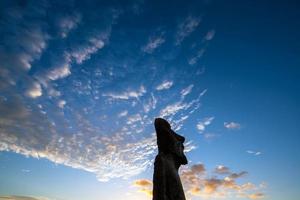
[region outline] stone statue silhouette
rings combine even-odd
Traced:
[[[187,159],[183,152],[184,148],[183,144],[185,140],[185,137],[179,135],[172,130],[170,124],[165,120],[161,118],[156,118],[154,123],[156,132],[158,149],[158,154],[155,159],[154,167],[153,184],[153,200],[185,200],[184,192],[178,172],[179,167],[183,164],[183,165],[187,164]]]

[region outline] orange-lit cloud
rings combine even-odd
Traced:
[[[146,194],[147,196],[152,197],[152,181],[147,179],[140,179],[135,181],[134,181],[133,185],[139,188],[139,190],[138,191]]]
[[[196,164],[180,170],[180,174],[187,198],[187,199],[191,199],[192,197],[213,198],[239,198],[241,197],[251,199],[260,199],[266,197],[262,191],[265,186],[265,184],[256,185],[250,182],[238,184],[236,180],[244,177],[248,174],[245,170],[237,173],[231,171],[228,167],[221,165],[217,166],[211,173],[208,173],[204,165],[200,163],[201,164]],[[143,192],[152,197],[152,181],[145,179],[135,180],[134,185],[140,188],[138,192]]]
[[[136,180],[134,183],[135,186],[139,186],[144,187],[151,186],[152,185],[152,181],[151,181],[147,179],[139,179],[141,180]]]

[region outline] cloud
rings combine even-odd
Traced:
[[[64,78],[70,75],[71,74],[70,67],[69,63],[63,63],[63,65],[55,67],[49,70],[48,71],[46,75],[47,79],[53,81]]]
[[[119,93],[106,93],[101,96],[108,97],[109,97],[113,99],[120,100],[127,100],[131,98],[138,98],[142,96],[146,93],[146,90],[144,86],[142,84],[138,90],[133,90],[129,89],[126,91]]]
[[[59,100],[58,103],[58,107],[62,109],[63,109],[66,104],[66,101],[64,100]]]
[[[138,191],[144,193],[147,195],[147,196],[152,197],[152,189],[147,188],[143,188]]]
[[[205,36],[202,41],[203,41],[202,44],[204,41],[204,48],[203,46],[197,47],[197,49],[195,53],[193,53],[193,54],[188,60],[188,64],[192,66],[198,63],[199,59],[202,58],[206,51],[208,46],[208,42],[214,38],[215,32],[214,30],[210,30],[210,32],[209,30]],[[196,43],[195,45],[197,45]]]
[[[204,198],[217,198],[221,197],[226,198],[239,198],[242,196],[247,198],[252,199],[251,195],[256,194],[257,190],[261,190],[262,188],[261,186],[257,186],[253,184],[248,182],[244,183],[237,183],[236,179],[243,177],[247,172],[243,171],[238,173],[231,172],[228,167],[220,165],[214,170],[214,176],[210,177],[208,172],[203,164],[197,164],[181,170],[181,179],[183,183],[188,199],[194,196],[198,196]],[[258,192],[262,195],[264,193]],[[200,170],[194,170],[198,168]],[[222,175],[226,175],[225,177]]]
[[[204,38],[206,41],[212,40],[214,38],[215,34],[215,30],[210,30],[210,32],[209,30]]]
[[[183,97],[189,94],[192,90],[192,88],[195,86],[192,84],[187,87],[183,89],[182,89],[180,93],[182,97]]]
[[[214,119],[214,117],[208,117],[206,118],[205,118],[202,120],[198,122],[196,126],[199,132],[202,133],[205,131],[206,127],[207,126],[211,124]]]
[[[136,67],[140,60],[133,55],[129,47],[124,58],[122,53],[124,48],[117,48],[123,45],[130,47],[130,42],[109,37],[120,36],[121,31],[113,29],[117,11],[108,11],[104,9],[99,12],[87,14],[68,7],[68,3],[64,4],[63,9],[58,6],[53,10],[52,2],[47,3],[31,4],[25,9],[13,8],[6,9],[1,15],[3,22],[1,30],[0,61],[0,88],[1,92],[0,101],[0,151],[9,151],[38,159],[45,158],[52,162],[93,173],[101,181],[108,181],[115,178],[127,178],[138,174],[150,167],[157,149],[155,135],[153,135],[153,119],[160,114],[170,119],[175,130],[179,130],[190,117],[200,106],[200,98],[206,90],[196,98],[191,100],[181,99],[181,96],[197,90],[188,88],[184,91],[175,87],[171,79],[155,79],[162,81],[160,86],[153,85],[155,73],[149,67],[148,56],[144,53],[146,64],[141,63],[139,71]],[[165,36],[150,38],[144,49],[147,53],[156,51],[166,40]],[[188,32],[177,35],[182,40],[193,31],[194,24],[186,22],[182,27]],[[162,93],[155,90],[166,90],[172,87],[176,93],[176,98],[165,98]],[[173,71],[175,76],[180,75],[184,81],[191,77],[177,68]],[[192,141],[187,141],[186,153],[196,148]],[[159,66],[164,63],[159,59],[154,61]],[[142,76],[143,85],[137,85],[135,80],[140,81]],[[52,13],[54,17],[47,17],[47,13]],[[166,70],[157,68],[158,73]],[[111,35],[111,30],[117,33]],[[149,87],[154,91],[148,91]]]
[[[188,16],[183,22],[179,24],[178,29],[176,35],[176,39],[175,43],[176,45],[180,45],[183,40],[193,32],[194,32],[197,27],[199,26],[201,19],[198,17]]]
[[[237,173],[231,172],[229,168],[222,165],[217,166],[213,172],[213,176],[210,176],[210,174],[203,163],[200,163],[192,165],[183,167],[182,166],[179,172],[185,191],[187,199],[192,199],[193,197],[210,198],[231,198],[229,199],[238,198],[258,199],[266,196],[262,192],[263,187],[249,182],[242,183],[242,180],[236,181],[248,173],[244,171]],[[145,179],[139,179],[134,182],[134,185],[140,188],[139,191],[148,193],[148,195],[153,193],[150,193],[152,188],[152,181]]]
[[[71,73],[71,67],[74,62],[80,65],[85,61],[90,59],[93,54],[97,53],[97,51],[104,47],[104,41],[108,39],[109,33],[107,32],[103,32],[101,33],[97,33],[97,36],[89,37],[86,42],[75,47],[72,47],[71,50],[65,51],[64,52],[61,58],[57,60],[53,66],[43,72],[36,75],[37,80],[47,89],[50,96],[60,96],[60,92],[52,87],[51,82],[68,77]]]
[[[24,83],[28,78],[28,73],[32,68],[33,63],[37,62],[47,47],[48,41],[50,37],[48,33],[45,30],[45,26],[38,21],[36,17],[25,19],[25,16],[29,13],[38,17],[41,13],[36,10],[43,12],[45,8],[39,4],[35,4],[25,9],[18,9],[13,2],[12,4],[7,4],[7,7],[1,13],[1,17],[2,21],[1,26],[1,34],[0,57],[1,62],[0,67],[0,89],[10,90],[20,82]],[[35,90],[31,92],[30,91],[26,92],[29,96],[35,97],[39,94],[37,85],[31,83],[30,85]]]
[[[150,54],[156,49],[162,45],[165,41],[165,39],[161,36],[157,36],[159,37],[151,37],[148,39],[148,43],[144,46],[142,47],[142,51]]]
[[[230,169],[227,167],[222,165],[218,165],[215,169],[215,172],[219,174],[226,174],[230,173]]]
[[[228,176],[229,179],[236,179],[243,176],[247,174],[247,172],[245,171],[243,171],[239,173],[233,173]]]
[[[91,125],[85,120],[79,116],[77,124],[79,130],[76,134],[70,135],[66,135],[58,134],[51,123],[36,118],[37,122],[40,121],[40,125],[34,128],[25,126],[28,122],[25,117],[21,120],[25,121],[18,124],[27,130],[26,135],[22,136],[23,135],[15,131],[12,135],[10,132],[1,132],[0,135],[2,139],[0,143],[0,151],[11,151],[36,158],[46,158],[55,163],[95,173],[99,181],[107,181],[113,178],[127,178],[140,173],[152,164],[150,157],[156,148],[156,141],[154,137],[150,137],[133,142],[122,142],[124,139],[121,132],[108,137],[104,135],[98,135],[100,131]],[[4,131],[8,126],[12,127],[15,125],[6,123],[3,127]],[[88,139],[85,135],[89,135]]]
[[[155,109],[156,108],[157,100],[154,96],[152,92],[151,95],[152,96],[148,99],[148,103],[147,101],[143,106],[145,112],[147,113],[151,110]]]
[[[241,125],[239,123],[235,122],[224,122],[224,127],[230,130],[237,130],[241,128]]]
[[[137,186],[142,186],[143,187],[148,186],[152,186],[152,181],[151,181],[147,179],[142,179],[134,181],[134,185]]]
[[[127,122],[125,123],[130,124],[131,124],[142,121],[142,118],[140,114],[137,114],[130,116],[127,118]]]
[[[44,89],[46,89],[49,95],[52,96],[60,96],[61,93],[54,88],[53,87],[51,83],[52,82],[57,81],[55,80],[63,79],[71,75],[71,62],[70,58],[67,58],[65,54],[63,61],[59,62],[58,60],[57,65],[53,66],[48,69],[41,72],[35,75],[36,83],[37,84],[42,85]],[[38,94],[42,95],[42,90],[40,93],[36,93]]]
[[[252,193],[254,194],[250,194],[245,197],[248,197],[250,199],[261,199],[265,197],[266,196],[262,193]]]
[[[181,94],[180,96],[180,100],[177,101],[173,103],[167,105],[163,108],[160,110],[159,115],[160,117],[168,119],[171,123],[172,126],[175,131],[179,131],[183,125],[184,121],[188,119],[188,115],[193,114],[200,106],[200,99],[205,93],[203,90],[198,96],[198,97],[188,102],[185,102]],[[184,115],[183,115],[185,111],[186,112],[189,113]]]
[[[173,81],[170,81],[166,80],[164,81],[156,87],[156,90],[165,90],[171,88],[173,84]]]
[[[198,61],[204,54],[205,53],[205,49],[203,48],[201,48],[201,49],[197,51],[195,55],[188,60],[188,64],[191,65],[195,65]]]
[[[262,153],[259,151],[248,150],[246,151],[249,155],[250,154],[257,156],[261,155]]]
[[[40,29],[42,28],[38,27],[20,27],[20,33],[16,33],[15,35],[8,36],[8,41],[5,42],[3,46],[1,45],[0,49],[4,62],[1,63],[6,67],[12,67],[16,69],[23,70],[30,70],[32,66],[32,61],[39,59],[39,58],[43,51],[46,47],[47,41],[49,36]]]
[[[147,196],[152,197],[152,181],[151,181],[147,179],[142,179],[134,181],[133,185],[139,188],[139,190],[138,191],[146,194]]]
[[[82,17],[81,16],[79,13],[75,13],[72,15],[64,16],[59,19],[58,24],[60,30],[59,31],[60,37],[65,38],[68,36],[69,32],[77,27],[80,22]]]
[[[121,112],[118,114],[118,117],[123,117],[127,116],[128,112],[129,111],[125,110]]]
[[[5,128],[5,125],[8,124],[13,124],[14,122],[28,117],[30,113],[28,108],[25,105],[21,96],[16,94],[7,94],[4,99],[2,96],[0,99],[0,124],[2,127],[4,132]]]
[[[40,84],[41,83],[39,83],[35,81],[33,82],[32,82],[31,86],[28,88],[25,94],[27,96],[32,98],[36,98],[41,96],[42,94],[42,88]]]
[[[186,109],[188,106],[188,104],[180,102],[177,102],[167,106],[160,111],[160,116],[162,117],[166,117],[172,115],[174,115],[181,110]]]
[[[71,58],[75,59],[75,60],[77,64],[81,64],[86,60],[90,59],[92,54],[94,54],[99,50],[103,48],[105,44],[104,41],[105,38],[106,40],[108,36],[105,34],[100,34],[100,35],[95,37],[91,37],[88,41],[88,43],[84,45],[80,45],[79,47],[75,48],[70,52],[68,52]]]

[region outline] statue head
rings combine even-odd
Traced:
[[[185,140],[185,138],[177,133],[171,129],[171,126],[168,121],[162,118],[156,118],[154,122],[155,129],[157,130],[161,130],[162,128],[167,131],[172,135],[172,137],[168,139],[171,139],[167,144],[171,151],[172,152],[176,155],[177,160],[179,164],[187,164],[187,160],[184,154],[184,146],[183,144]]]
[[[154,123],[155,127],[156,128],[160,127],[164,127],[168,129],[171,129],[171,126],[168,121],[162,118],[156,118]]]

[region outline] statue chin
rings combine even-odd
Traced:
[[[189,163],[188,162],[187,159],[185,155],[184,155],[180,157],[180,161],[179,159],[181,165],[185,165]]]
[[[181,164],[184,165],[188,164],[188,162],[186,157],[185,154],[181,161]]]

